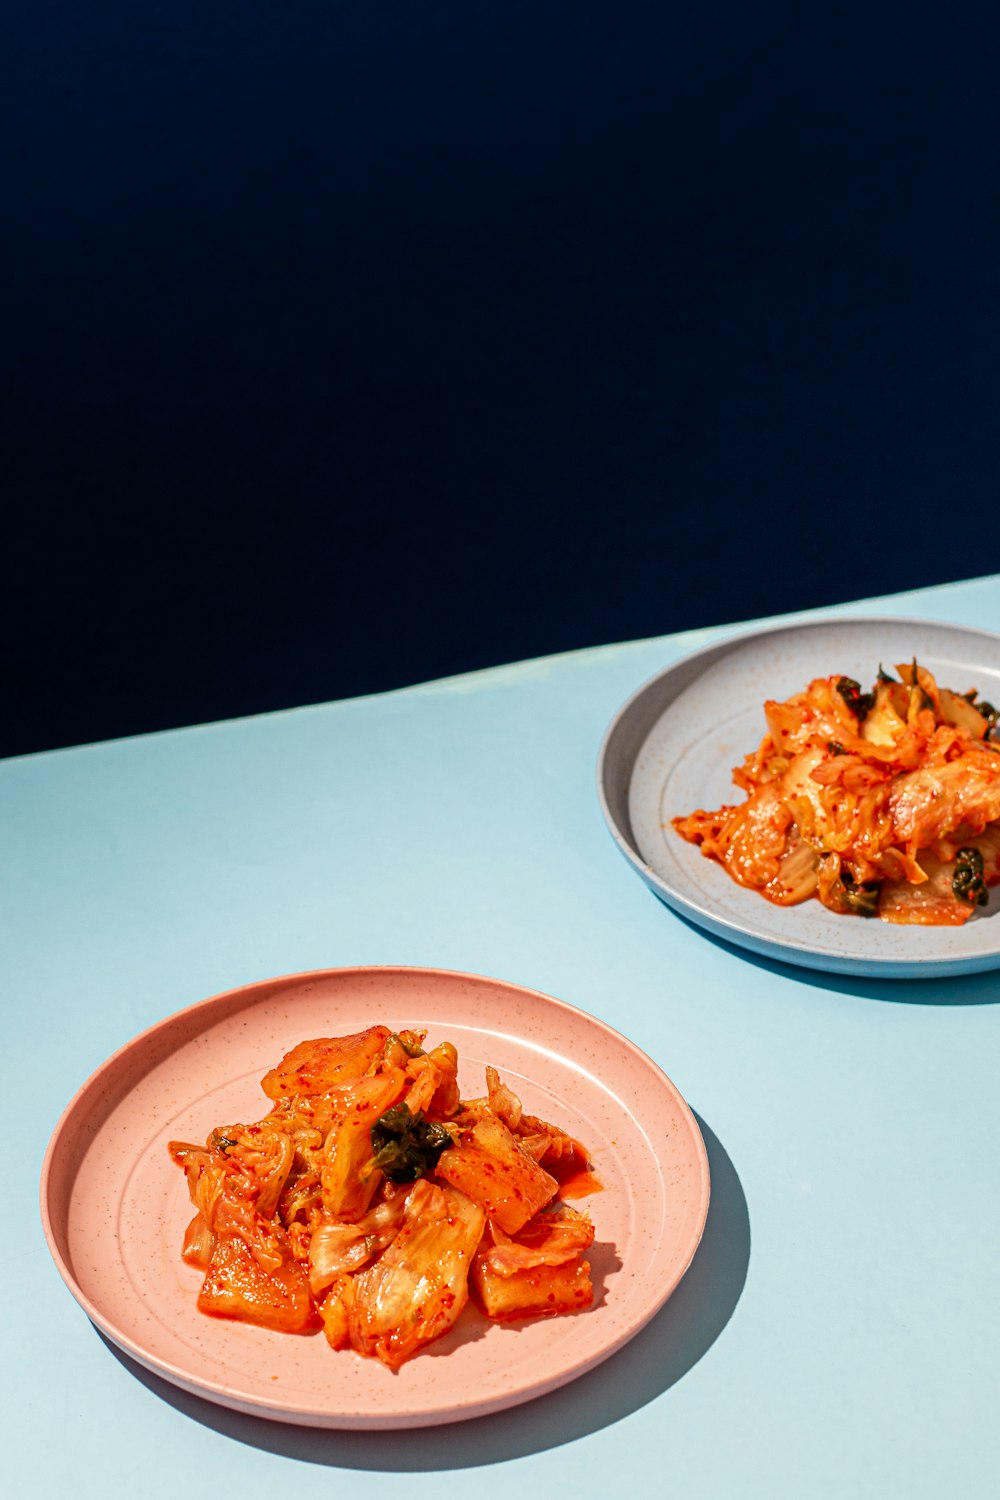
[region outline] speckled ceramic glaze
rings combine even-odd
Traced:
[[[916,658],[945,686],[962,693],[975,686],[983,698],[1000,704],[1000,636],[921,620],[846,617],[823,622],[792,625],[735,637],[682,659],[643,686],[623,707],[608,730],[599,756],[598,791],[605,817],[618,846],[641,877],[663,900],[705,928],[753,951],[809,967],[887,977],[922,978],[1000,967],[1000,889],[993,892],[989,905],[960,928],[903,926],[833,914],[816,901],[785,909],[734,883],[718,863],[708,860],[672,830],[672,817],[744,800],[732,783],[732,770],[766,733],[763,703],[803,690],[811,679],[835,673],[855,678],[867,689],[879,668]]]
[[[707,1157],[696,1122],[679,1093],[653,1062],[618,1033],[567,1004],[498,980],[436,970],[356,968],[287,976],[218,995],[168,1018],[121,1049],[84,1084],[60,1120],[46,1155],[41,1184],[42,1217],[49,1246],[67,1286],[96,1325],[135,1360],[184,1389],[243,1412],[302,1424],[346,1428],[423,1426],[484,1414],[550,1391],[596,1365],[628,1341],[664,1304],[687,1269],[700,1240],[710,1196]],[[167,1157],[169,1139],[202,1140],[218,1122],[258,1119],[269,1107],[258,1080],[293,1045],[304,1038],[352,1033],[378,1021],[396,1028],[426,1026],[429,1043],[453,1040],[461,1057],[459,1083],[466,1098],[485,1092],[483,1065],[496,1065],[530,1112],[556,1120],[587,1143],[604,1190],[586,1200],[598,1232],[590,1253],[596,1305],[577,1315],[509,1325],[491,1324],[469,1306],[452,1332],[395,1373],[350,1351],[331,1352],[322,1336],[294,1337],[207,1317],[195,1308],[202,1276],[182,1262],[179,1249],[191,1211],[184,1175]]]

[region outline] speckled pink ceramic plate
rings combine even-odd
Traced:
[[[677,1090],[649,1058],[616,1032],[566,1003],[497,980],[436,970],[373,967],[322,971],[265,981],[210,998],[159,1023],[117,1052],[82,1087],[57,1125],[43,1167],[40,1205],[48,1244],[64,1280],[89,1317],[122,1350],[175,1385],[227,1407],[268,1418],[321,1427],[398,1428],[442,1423],[496,1411],[550,1391],[599,1364],[638,1332],[670,1297],[696,1252],[707,1213],[710,1175],[698,1124]],[[167,1156],[168,1139],[202,1140],[219,1121],[261,1118],[268,1106],[258,1081],[288,1048],[304,1038],[350,1033],[375,1023],[429,1028],[429,1042],[452,1039],[461,1057],[459,1083],[466,1097],[484,1093],[484,1064],[496,1065],[530,1112],[555,1119],[587,1143],[604,1190],[586,1200],[598,1230],[590,1259],[596,1294],[594,1307],[572,1316],[507,1325],[491,1324],[469,1305],[450,1334],[394,1373],[349,1351],[332,1352],[322,1337],[293,1337],[207,1317],[195,1308],[201,1275],[181,1262],[180,1245],[191,1211],[183,1175]]]

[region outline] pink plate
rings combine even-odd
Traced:
[[[49,1247],[68,1288],[94,1323],[128,1355],[185,1391],[259,1417],[329,1428],[407,1428],[479,1416],[537,1397],[581,1375],[620,1348],[652,1318],[676,1288],[697,1249],[708,1211],[709,1175],[705,1148],[694,1117],[673,1084],[648,1057],[614,1030],[564,1002],[494,979],[430,969],[368,967],[314,972],[264,981],[210,998],[158,1023],[118,1051],[86,1082],[65,1111],[49,1144],[41,1180],[42,1219]],[[430,1044],[450,1039],[460,1051],[460,1087],[467,1098],[485,1093],[484,1064],[494,1064],[530,1112],[555,1121],[586,1142],[603,1189],[586,1200],[598,1233],[589,1258],[596,1292],[594,1307],[574,1315],[504,1325],[490,1323],[469,1305],[450,1334],[394,1372],[351,1351],[332,1352],[323,1337],[294,1337],[207,1317],[195,1308],[201,1275],[181,1261],[180,1246],[191,1211],[183,1175],[167,1156],[168,1139],[203,1140],[219,1122],[260,1119],[269,1107],[258,1080],[293,1045],[304,1038],[352,1033],[375,1023],[428,1028]]]

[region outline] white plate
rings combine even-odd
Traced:
[[[554,1389],[605,1360],[644,1326],[671,1296],[696,1251],[707,1215],[709,1182],[706,1152],[696,1121],[673,1084],[647,1056],[615,1031],[570,1005],[509,983],[439,970],[371,967],[286,976],[218,995],[166,1019],[123,1047],[85,1083],[60,1120],[47,1152],[42,1179],[42,1218],[50,1250],[69,1289],[91,1319],[124,1351],[171,1383],[222,1405],[261,1417],[332,1428],[401,1428],[439,1424],[506,1408]],[[574,1315],[507,1324],[492,1323],[468,1306],[451,1332],[394,1372],[349,1350],[333,1352],[322,1336],[294,1336],[203,1316],[195,1306],[202,1275],[181,1261],[182,1235],[192,1213],[183,1174],[167,1156],[169,1139],[203,1140],[220,1121],[261,1119],[270,1106],[258,1081],[297,1041],[318,1036],[350,1034],[380,1021],[396,1028],[427,1026],[429,1044],[451,1039],[459,1049],[459,1084],[466,1098],[485,1093],[484,1064],[495,1064],[529,1111],[562,1125],[587,1145],[603,1189],[585,1200],[598,1232],[588,1255],[595,1287],[595,1305]]]
[[[733,882],[724,869],[674,833],[670,818],[742,800],[744,794],[732,786],[732,770],[766,733],[762,704],[802,691],[812,679],[837,673],[857,679],[867,690],[882,662],[887,668],[916,656],[942,684],[960,693],[976,687],[984,699],[1000,705],[1000,636],[967,628],[920,620],[847,617],[819,623],[783,626],[732,638],[682,659],[639,689],[614,718],[601,747],[597,789],[612,836],[639,875],[664,901],[712,933],[768,957],[823,970],[886,977],[921,978],[981,971],[1000,966],[1000,887],[962,928],[903,926],[833,914],[817,901],[783,909]]]

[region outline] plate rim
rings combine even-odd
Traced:
[[[597,796],[604,820],[619,851],[643,881],[660,899],[683,917],[737,947],[778,961],[827,973],[848,974],[896,980],[929,979],[984,972],[1000,967],[1000,940],[991,951],[951,957],[871,957],[803,946],[784,936],[747,931],[736,922],[686,895],[652,868],[642,856],[630,825],[626,837],[611,805],[608,790],[608,760],[616,737],[629,717],[662,681],[685,671],[702,659],[723,656],[741,645],[794,631],[816,633],[843,625],[939,630],[977,637],[1000,648],[1000,633],[953,621],[893,614],[845,613],[822,619],[785,619],[756,628],[736,630],[685,653],[640,684],[619,707],[602,736],[596,767]],[[629,768],[629,786],[635,763]]]
[[[39,1177],[39,1205],[44,1238],[59,1275],[75,1301],[94,1325],[119,1350],[172,1385],[211,1403],[260,1418],[333,1430],[398,1430],[464,1421],[534,1400],[580,1377],[618,1352],[660,1312],[690,1268],[704,1234],[711,1193],[708,1153],[697,1118],[678,1087],[652,1057],[611,1024],[571,1003],[516,982],[468,971],[418,965],[382,964],[337,966],[286,973],[241,984],[182,1007],[147,1026],[116,1049],[85,1078],[61,1112],[47,1144]],[[216,1382],[202,1380],[165,1357],[151,1353],[114,1322],[85,1292],[59,1246],[52,1200],[55,1189],[53,1178],[64,1137],[79,1109],[89,1100],[105,1076],[131,1054],[140,1054],[158,1035],[200,1012],[209,1012],[254,991],[372,975],[399,975],[480,984],[524,995],[610,1037],[653,1076],[672,1101],[687,1129],[697,1166],[697,1200],[694,1231],[684,1246],[683,1262],[671,1281],[605,1345],[531,1385],[442,1412],[436,1407],[374,1417],[242,1395]],[[78,1171],[82,1155],[73,1164]]]

